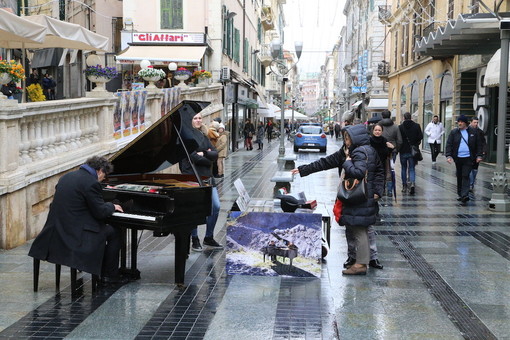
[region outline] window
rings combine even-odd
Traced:
[[[160,6],[161,16],[161,29],[183,29],[183,0],[161,0]]]
[[[448,17],[449,19],[453,19],[454,13],[454,0],[448,0]]]

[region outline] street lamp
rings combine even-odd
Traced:
[[[277,37],[270,43],[272,60],[270,67],[271,71],[281,78],[281,112],[280,131],[280,135],[279,158],[283,158],[285,155],[285,141],[284,137],[285,133],[284,128],[285,104],[285,83],[288,79],[287,76],[290,71],[296,66],[297,62],[289,66],[288,66],[283,58],[282,51],[283,47],[281,42]],[[295,50],[298,62],[302,53],[303,43],[299,41],[295,43]]]
[[[351,93],[358,93],[358,97],[361,97],[360,109],[362,123],[366,121],[365,101],[366,94],[369,90],[368,86],[372,79],[373,74],[373,70],[370,68],[366,69],[363,65],[358,65],[358,69],[352,68],[350,74],[352,82]]]

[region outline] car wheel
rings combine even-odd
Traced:
[[[298,152],[299,148],[296,146],[294,146],[294,152]]]
[[[326,148],[324,147],[325,148],[320,148],[320,152],[325,153],[326,152]]]

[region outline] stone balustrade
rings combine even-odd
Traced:
[[[119,150],[136,137],[141,131],[128,137],[114,138],[113,120],[115,108],[120,98],[112,96],[91,97],[10,105],[0,105],[0,249],[9,249],[17,246],[36,236],[43,227],[52,198],[55,185],[62,174],[76,168],[92,155],[110,155]],[[214,114],[221,110],[222,85],[213,85],[206,88],[177,89],[180,100],[191,100],[210,101],[217,111],[208,113]],[[144,126],[148,127],[161,116],[162,91],[148,91],[145,109]]]

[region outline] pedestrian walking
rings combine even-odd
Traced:
[[[469,199],[469,191],[470,187],[469,176],[475,162],[478,163],[481,161],[483,156],[481,136],[477,130],[468,125],[468,120],[466,116],[460,115],[457,119],[458,127],[452,130],[448,137],[445,154],[447,158],[448,163],[455,163],[456,169],[458,202],[466,203]]]
[[[337,141],[340,136],[341,130],[341,126],[339,122],[336,122],[334,128],[335,139],[336,139]]]
[[[391,112],[388,110],[384,110],[381,114],[382,118],[379,122],[383,129],[382,136],[390,143],[395,146],[392,150],[391,155],[390,155],[393,162],[395,162],[397,156],[398,150],[397,146],[399,138],[400,132],[398,126],[394,124],[393,120],[391,118]],[[386,181],[386,192],[387,196],[393,196],[394,184],[391,179]],[[390,176],[392,174],[387,174]]]
[[[439,117],[436,115],[434,115],[432,121],[428,123],[425,129],[425,133],[428,137],[427,141],[430,147],[431,153],[432,164],[436,164],[436,160],[439,153],[441,149],[441,138],[445,131],[443,126],[441,122],[439,122]]]
[[[245,142],[245,146],[246,150],[253,150],[253,145],[252,141],[255,131],[254,125],[251,123],[250,119],[247,119],[244,126],[243,131]]]
[[[423,138],[423,134],[420,125],[414,122],[411,118],[411,114],[407,111],[404,115],[404,120],[399,127],[400,135],[397,143],[397,147],[400,153],[401,172],[402,184],[402,192],[405,193],[409,190],[409,194],[414,195],[415,193],[415,166],[417,162],[413,157],[411,149],[413,145],[419,147],[419,146]]]
[[[480,140],[482,145],[482,161],[485,156],[487,152],[486,147],[487,149],[487,144],[486,142],[485,135],[482,129],[480,129],[478,125],[479,121],[477,116],[473,117],[470,123],[470,127],[471,127],[477,131],[480,136]],[[474,192],[474,186],[476,181],[476,177],[478,172],[479,162],[473,162],[473,167],[470,173],[470,192]]]
[[[264,142],[263,143],[265,131],[264,124],[261,120],[258,124],[256,134],[256,141],[258,145],[259,145],[258,150],[263,150],[263,146]]]
[[[219,136],[216,143],[216,148],[218,152],[217,169],[218,169],[217,174],[217,178],[224,178],[224,161],[227,156],[228,150],[228,133],[225,129],[225,126],[219,122],[218,131]]]
[[[267,135],[268,143],[270,143],[272,138],[272,136],[274,125],[272,121],[273,120],[268,120],[267,124],[266,125],[265,130]]]

